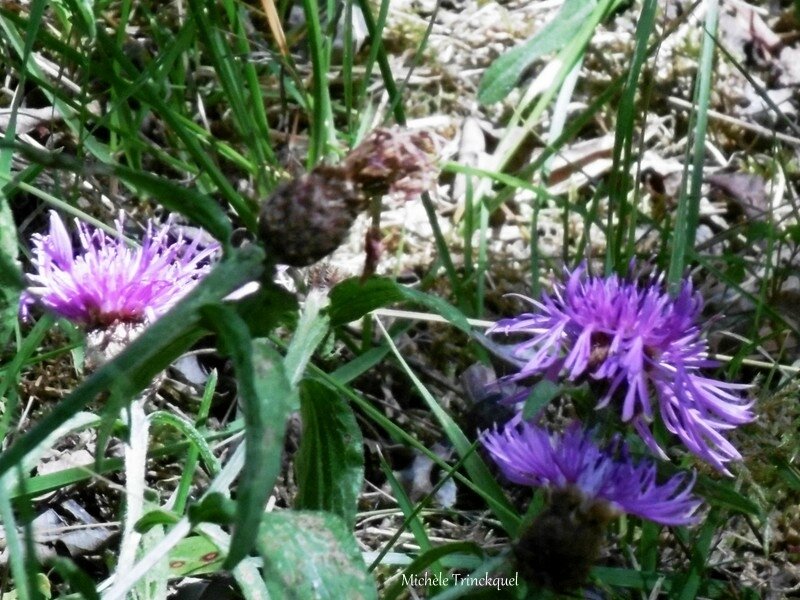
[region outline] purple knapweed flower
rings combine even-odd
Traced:
[[[51,211],[49,234],[33,234],[33,273],[27,275],[29,286],[24,294],[22,309],[25,314],[29,305],[37,302],[46,308],[90,330],[109,327],[117,323],[144,324],[150,323],[163,314],[192,289],[210,270],[210,263],[220,247],[215,243],[201,248],[198,238],[188,242],[181,233],[175,234],[170,222],[159,228],[149,221],[141,246],[129,246],[122,238],[122,218],[115,222],[120,237],[113,237],[76,219],[80,248],[76,251],[66,227],[55,211]]]
[[[566,285],[557,285],[552,295],[544,294],[541,301],[530,300],[538,311],[499,321],[489,332],[529,334],[528,340],[509,346],[505,352],[519,367],[519,372],[506,378],[515,382],[538,374],[553,379],[563,371],[571,381],[583,377],[607,382],[607,388],[597,404],[598,409],[606,406],[619,397],[622,421],[632,423],[649,448],[662,457],[667,457],[655,440],[649,425],[654,417],[651,393],[655,392],[661,417],[667,429],[680,438],[690,451],[727,475],[726,462],[742,459],[739,453],[720,433],[753,420],[752,404],[738,393],[750,386],[723,382],[703,376],[700,369],[718,365],[708,358],[707,342],[702,338],[698,322],[702,308],[702,298],[693,291],[691,281],[684,281],[676,297],[671,297],[664,288],[662,275],[642,285],[613,275],[605,278],[585,275],[585,264],[570,274]]]
[[[591,433],[583,430],[578,422],[573,422],[563,434],[550,434],[544,429],[525,423],[517,425],[509,424],[502,431],[484,432],[482,442],[503,473],[510,481],[520,484],[560,491],[576,492],[586,504],[602,503],[613,514],[627,513],[665,525],[686,525],[697,521],[695,513],[702,501],[691,494],[695,479],[683,473],[673,477],[660,486],[656,481],[656,466],[650,462],[634,463],[628,453],[624,443],[618,441],[606,449],[601,449],[593,442]]]

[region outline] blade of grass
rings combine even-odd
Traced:
[[[398,101],[399,95],[386,51],[382,41],[383,37],[382,33],[388,16],[389,0],[381,0],[377,21],[375,20],[369,0],[357,0],[365,21],[371,44],[370,52],[365,62],[365,74],[357,98],[356,106],[364,106],[366,102],[366,95],[370,80],[370,76],[375,62],[377,61],[388,97],[393,107],[395,121],[403,126],[406,122],[404,108],[401,101]]]
[[[460,459],[452,467],[448,467],[447,472],[425,496],[414,506],[392,472],[381,454],[381,467],[390,483],[404,516],[404,521],[382,548],[371,562],[368,570],[372,571],[380,565],[384,558],[391,550],[399,539],[406,528],[410,528],[421,550],[426,554],[435,549],[428,537],[423,524],[418,518],[422,510],[429,505],[431,501],[444,484],[451,479],[454,475],[463,465],[465,461],[474,451],[475,446],[474,444],[470,453]],[[436,560],[434,568],[441,571],[442,567]],[[391,593],[386,595],[391,598]]]
[[[17,413],[17,404],[19,399],[16,386],[20,373],[53,325],[55,320],[51,315],[44,315],[18,346],[14,357],[6,368],[0,381],[0,397],[5,399],[3,415],[0,419],[0,440],[6,440],[10,437],[8,431],[12,419]]]
[[[706,4],[706,13],[703,34],[703,42],[694,94],[695,116],[693,126],[692,144],[687,149],[684,172],[675,219],[671,253],[667,279],[671,292],[677,293],[686,269],[687,256],[692,257],[699,217],[700,194],[703,181],[703,168],[705,157],[705,144],[713,68],[715,41],[719,17],[719,0],[709,0]],[[689,171],[688,151],[692,151],[691,171]]]
[[[296,405],[296,394],[287,378],[282,358],[264,339],[252,340],[247,325],[232,308],[211,304],[203,309],[207,323],[217,332],[220,348],[232,360],[238,383],[238,393],[245,419],[245,464],[237,490],[236,517],[230,551],[225,562],[225,568],[234,568],[254,547],[266,501],[279,474],[286,419],[289,413]]]
[[[185,466],[177,489],[173,508],[177,514],[183,514],[187,501],[201,448],[198,444],[192,444],[187,453]],[[195,426],[198,431],[205,426],[218,380],[218,375],[215,368],[209,374],[198,411]],[[215,463],[207,463],[207,466],[212,467],[219,462]],[[218,472],[212,470],[215,476]]]
[[[189,0],[188,4],[190,12],[196,23],[198,33],[209,53],[213,67],[219,78],[225,97],[231,109],[237,129],[242,140],[250,149],[258,164],[262,165],[276,162],[269,144],[269,131],[264,110],[264,105],[255,71],[250,61],[244,61],[242,69],[238,68],[239,61],[235,60],[231,45],[231,40],[224,38],[219,27],[223,20],[218,12],[216,3],[203,0]],[[222,4],[227,14],[233,37],[233,43],[236,50],[241,56],[249,56],[250,49],[239,18],[239,7],[227,0]],[[261,168],[260,173],[266,172]]]
[[[438,456],[406,431],[388,419],[367,400],[347,386],[340,383],[333,377],[311,364],[310,369],[314,376],[324,383],[334,388],[354,402],[365,415],[380,427],[386,431],[392,439],[399,440],[414,448],[429,458],[443,470],[449,470],[450,466]],[[457,472],[452,476],[485,500],[495,514],[502,514],[504,522],[511,524],[513,528],[508,534],[513,536],[518,527],[519,518],[504,495],[496,496],[486,491],[467,477]]]
[[[516,110],[506,128],[508,133],[501,140],[493,155],[493,168],[499,171],[503,170],[539,121],[545,110],[560,89],[566,78],[583,55],[598,25],[620,4],[622,0],[603,0],[598,2],[590,14],[572,36],[568,44],[559,52],[555,61],[560,66],[553,80],[541,93],[538,100],[533,106],[528,115],[524,116],[533,101],[530,91],[534,89],[533,84]],[[489,191],[488,185],[482,181],[475,191],[475,201],[482,201]]]
[[[648,43],[655,26],[655,21],[658,5],[657,0],[645,0],[640,13],[635,34],[636,42],[624,89],[620,98],[617,114],[617,124],[609,189],[609,208],[606,235],[608,246],[605,269],[607,275],[618,270],[622,275],[627,269],[632,256],[627,253],[633,250],[630,244],[626,247],[624,243],[626,231],[631,237],[635,231],[636,221],[636,206],[628,202],[628,195],[632,184],[630,177],[632,162],[632,150],[636,121],[636,102],[639,78],[648,54]],[[644,132],[646,121],[645,113],[640,131]],[[617,220],[616,231],[612,220],[615,215]]]
[[[308,29],[307,40],[309,46],[312,65],[312,81],[313,113],[311,117],[311,138],[306,165],[309,170],[321,160],[327,157],[329,147],[334,143],[333,123],[332,112],[327,77],[329,62],[329,53],[325,51],[327,45],[322,35],[318,5],[316,0],[303,0],[303,8]]]

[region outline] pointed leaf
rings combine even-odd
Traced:
[[[308,380],[303,383],[301,390],[301,411],[303,426],[302,441],[295,461],[296,479],[299,489],[296,501],[296,508],[325,510],[340,515],[350,527],[354,527],[358,496],[363,483],[364,471],[363,439],[354,415],[348,403],[335,391],[316,381]]]
[[[296,401],[296,394],[286,376],[282,358],[266,339],[251,339],[245,322],[229,307],[206,307],[205,312],[209,325],[218,332],[221,350],[230,357],[236,373],[239,395],[245,419],[245,462],[237,490],[237,515],[230,550],[224,566],[230,569],[247,556],[255,541],[259,523],[268,497],[279,474],[286,420]]]
[[[486,71],[479,86],[478,99],[483,104],[490,104],[501,101],[512,91],[525,70],[542,55],[560,50],[569,42],[572,33],[577,30],[596,5],[596,0],[566,0],[553,20],[541,28],[539,32],[521,45],[514,48],[497,58]]]

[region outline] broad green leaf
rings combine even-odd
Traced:
[[[298,307],[296,297],[283,289],[270,282],[262,283],[261,288],[255,293],[247,296],[236,302],[236,310],[247,324],[252,337],[265,337],[271,334],[278,324],[292,324],[297,318],[297,311]]]
[[[343,325],[359,319],[374,310],[402,300],[403,296],[396,282],[386,278],[372,277],[363,282],[356,278],[348,279],[338,284],[331,290],[329,314],[333,326]]]
[[[353,412],[345,399],[328,387],[316,381],[306,379],[301,386],[301,410],[303,429],[300,448],[295,458],[296,481],[299,488],[295,503],[297,508],[325,510],[340,515],[350,527],[354,526],[358,498],[364,479],[363,439]]]
[[[375,583],[368,574],[355,540],[350,530],[338,516],[328,513],[304,511],[282,511],[265,514],[258,535],[257,547],[264,561],[263,573],[267,588],[273,599],[291,598],[323,600],[359,600],[378,599]]]
[[[285,357],[286,372],[292,385],[296,386],[301,380],[306,367],[314,352],[327,334],[329,327],[329,317],[321,313],[322,309],[327,305],[328,298],[313,290],[308,295],[301,315]]]
[[[188,516],[191,522],[195,524],[204,523],[211,523],[225,525],[229,525],[235,521],[237,504],[232,500],[221,493],[214,492],[205,496],[197,503],[190,506],[188,510]]]
[[[68,156],[39,150],[27,144],[12,142],[0,141],[0,147],[14,150],[34,162],[52,169],[61,169],[79,173],[91,173],[117,176],[140,192],[150,194],[169,210],[181,213],[193,222],[207,230],[213,236],[224,243],[229,242],[232,230],[231,223],[222,207],[209,196],[163,178],[119,164],[88,164]]]
[[[478,98],[483,105],[501,101],[512,91],[525,70],[542,55],[562,49],[569,41],[572,35],[593,10],[597,0],[565,0],[558,14],[535,35],[529,40],[507,52],[495,60],[485,73],[479,87]]]
[[[117,176],[141,192],[145,192],[149,194],[169,210],[181,213],[194,223],[202,227],[217,239],[224,243],[229,241],[232,231],[231,223],[224,210],[218,203],[208,196],[193,190],[183,185],[179,185],[166,179],[121,165],[111,165],[107,167]],[[105,167],[98,167],[98,170],[105,170]]]
[[[286,375],[282,358],[266,339],[251,339],[246,324],[230,307],[207,307],[205,314],[208,324],[217,331],[220,349],[231,358],[236,374],[239,395],[245,420],[245,462],[237,489],[237,514],[229,554],[225,562],[226,568],[232,568],[246,556],[253,546],[266,501],[279,474],[286,420],[298,400]]]

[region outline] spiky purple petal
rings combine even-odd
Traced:
[[[37,302],[52,311],[90,329],[107,326],[116,322],[149,323],[164,313],[193,288],[210,270],[210,263],[219,248],[216,243],[201,248],[197,239],[189,242],[179,233],[175,236],[170,222],[159,228],[149,221],[141,246],[129,246],[122,240],[122,220],[116,222],[119,237],[110,237],[103,231],[76,220],[80,247],[76,251],[64,224],[56,212],[50,213],[50,232],[44,235],[36,234],[32,237],[34,273],[28,274],[29,285],[22,303],[23,314],[31,304]]]
[[[575,422],[562,434],[550,434],[544,429],[525,423],[507,425],[503,430],[483,433],[482,442],[507,478],[518,484],[557,489],[575,489],[588,501],[606,501],[612,509],[666,525],[685,525],[697,522],[696,512],[702,501],[692,494],[695,477],[688,478],[685,473],[674,476],[661,485],[656,482],[656,466],[650,462],[634,463],[623,443],[613,444],[610,449],[600,449],[592,439],[592,435]]]
[[[508,380],[519,381],[534,375],[552,376],[553,369],[558,368],[571,380],[585,378],[607,382],[606,392],[598,400],[597,409],[618,402],[622,420],[633,423],[649,446],[663,456],[648,427],[654,415],[651,397],[655,391],[660,414],[668,430],[677,436],[694,453],[727,475],[726,463],[742,457],[719,433],[753,420],[752,403],[740,395],[749,386],[724,382],[702,376],[699,369],[716,365],[708,357],[706,341],[702,338],[698,322],[703,305],[701,296],[693,292],[691,282],[686,280],[674,298],[664,290],[663,277],[655,277],[644,286],[613,275],[606,278],[587,276],[583,265],[569,274],[566,284],[557,285],[551,296],[545,293],[540,301],[531,301],[536,310],[514,318],[500,320],[489,333],[527,333],[530,338],[509,346],[505,352],[521,368]]]

